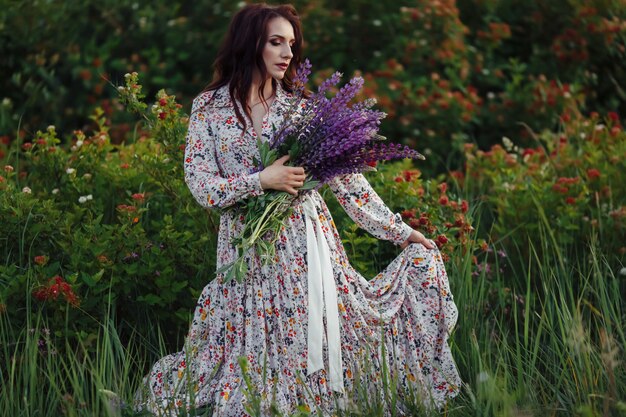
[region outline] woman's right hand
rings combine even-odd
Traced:
[[[306,178],[306,175],[302,167],[292,167],[283,165],[289,160],[289,155],[285,155],[277,160],[271,165],[262,170],[259,175],[262,189],[273,189],[287,192],[295,196],[298,194],[297,188],[302,187]]]

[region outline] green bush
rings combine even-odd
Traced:
[[[520,147],[508,138],[503,138],[503,145],[495,145],[488,151],[482,151],[471,145],[466,146],[466,168],[459,184],[468,194],[481,195],[490,215],[484,218],[491,235],[490,239],[507,248],[507,252],[529,261],[538,261],[548,251],[547,247],[535,246],[536,253],[531,252],[529,243],[539,240],[550,246],[563,248],[563,256],[554,261],[561,264],[590,257],[589,246],[597,246],[615,272],[626,263],[626,160],[626,135],[616,113],[609,113],[603,117],[594,112],[589,118],[573,113],[558,132],[545,130],[540,133],[529,132],[535,141],[535,147]],[[541,288],[541,282],[535,282],[535,288]],[[547,226],[551,232],[543,237]]]
[[[149,112],[145,130],[138,124],[135,142],[122,145],[111,145],[106,118],[100,109],[92,116],[98,128],[88,134],[77,130],[61,144],[54,126],[36,134],[32,141],[13,142],[8,149],[0,182],[0,217],[1,255],[4,261],[0,268],[0,301],[14,323],[24,319],[24,307],[29,305],[46,311],[53,328],[59,328],[67,319],[82,337],[97,331],[102,316],[113,314],[121,332],[135,326],[149,337],[155,337],[148,326],[156,319],[165,325],[167,339],[172,342],[186,330],[189,316],[202,288],[214,274],[217,216],[199,207],[185,186],[181,164],[186,126],[186,121],[173,97],[161,92],[157,107],[170,116],[163,118]]]

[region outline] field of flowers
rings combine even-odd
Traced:
[[[365,77],[364,97],[375,97],[388,116],[382,123],[382,133],[427,155],[426,161],[383,164],[367,176],[381,197],[412,226],[436,241],[444,255],[460,317],[450,342],[465,385],[461,394],[436,416],[626,416],[626,130],[626,5],[623,0],[524,2],[461,0],[377,2],[294,1],[303,16],[307,54],[314,66],[312,87],[336,69]],[[205,211],[194,201],[183,180],[182,163],[189,102],[210,80],[210,64],[221,36],[237,4],[223,0],[188,3],[101,0],[97,2],[38,2],[27,12],[12,4],[0,16],[0,84],[0,377],[0,409],[10,416],[132,416],[128,403],[151,363],[165,353],[180,350],[199,291],[214,277],[218,213]],[[372,277],[398,253],[391,243],[378,241],[352,224],[328,189],[323,191],[352,262],[366,277]],[[379,402],[396,394],[391,390],[374,399],[355,394],[355,415],[380,416]],[[412,416],[428,415],[415,404]],[[211,415],[208,409],[194,415]]]

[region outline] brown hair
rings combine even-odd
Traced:
[[[229,93],[232,101],[239,100],[247,116],[251,118],[250,110],[246,104],[252,83],[253,73],[255,69],[259,71],[263,80],[259,88],[259,96],[264,100],[262,94],[267,76],[267,71],[263,58],[263,50],[267,41],[267,27],[270,20],[279,17],[283,17],[291,23],[294,33],[295,41],[292,47],[293,56],[281,84],[286,91],[291,92],[296,69],[300,63],[303,40],[301,25],[299,17],[294,7],[290,5],[282,5],[272,6],[263,3],[246,5],[233,16],[228,30],[213,65],[214,69],[213,80],[202,92],[214,90],[229,84]],[[245,130],[247,124],[237,105],[234,106],[237,118],[243,125]],[[274,89],[276,89],[276,80],[272,79]]]

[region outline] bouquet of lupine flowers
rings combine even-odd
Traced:
[[[267,143],[259,141],[260,161],[255,161],[258,171],[274,163],[279,157],[289,154],[289,165],[303,167],[307,176],[303,187],[299,188],[299,195],[295,196],[283,191],[269,190],[262,195],[248,198],[234,208],[244,212],[244,226],[242,232],[232,241],[238,251],[238,259],[222,267],[218,272],[226,272],[224,283],[235,277],[240,283],[247,272],[246,254],[254,251],[266,263],[275,257],[275,244],[285,220],[290,214],[292,204],[301,194],[320,187],[337,176],[373,170],[377,162],[402,158],[424,158],[420,153],[405,146],[383,142],[386,138],[378,134],[380,122],[387,114],[372,109],[376,100],[370,99],[349,105],[363,86],[363,79],[355,76],[330,99],[326,95],[329,90],[340,82],[341,74],[336,72],[319,86],[318,91],[305,99],[305,87],[312,67],[307,59],[298,69],[294,81],[294,89],[283,122],[275,129],[272,139]]]

